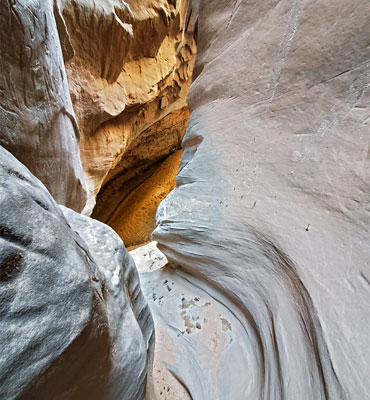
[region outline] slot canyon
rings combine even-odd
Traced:
[[[370,160],[370,4],[368,0],[249,0],[0,0],[0,381],[0,400],[370,400]]]

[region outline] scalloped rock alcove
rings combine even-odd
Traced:
[[[151,2],[104,3],[98,8],[88,3],[64,2],[62,13],[69,33],[68,39],[73,52],[64,51],[71,96],[80,129],[80,143],[81,157],[88,190],[88,200],[83,212],[115,228],[128,248],[147,242],[155,226],[154,215],[159,203],[175,185],[175,177],[179,163],[181,144],[189,118],[187,102],[196,50],[191,2],[185,1],[172,2],[160,0]],[[94,39],[89,33],[94,28]],[[145,182],[145,188],[139,188]]]
[[[194,37],[194,24],[190,4],[186,1],[173,2],[162,0],[151,1],[103,2],[96,7],[94,2],[79,3],[71,0],[63,3],[63,15],[69,34],[69,42],[74,51],[69,53],[64,52],[72,101],[80,129],[80,152],[88,190],[88,199],[84,214],[91,214],[95,205],[96,196],[101,193],[94,215],[105,221],[105,202],[108,185],[121,185],[127,181],[132,185],[134,176],[138,177],[149,165],[159,161],[179,147],[188,118],[187,101],[196,49]]]
[[[189,117],[189,110],[185,107],[171,113],[144,131],[129,147],[116,168],[117,172],[113,178],[104,184],[97,197],[97,201],[92,216],[112,227],[120,236],[129,250],[151,240],[151,234],[155,227],[155,216],[158,205],[175,186],[177,173],[182,153],[181,142],[185,132]]]

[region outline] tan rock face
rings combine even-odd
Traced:
[[[103,186],[98,195],[96,205],[92,216],[103,222],[107,223],[114,212],[120,203],[131,191],[135,189],[157,169],[166,155],[181,147],[181,142],[186,129],[189,117],[189,113],[187,108],[175,111],[151,126],[132,142],[121,161],[110,172],[107,177],[108,182]]]
[[[183,121],[182,115],[174,112],[186,106],[186,99],[191,80],[193,62],[196,47],[193,37],[193,28],[187,1],[144,0],[123,2],[112,0],[96,3],[92,1],[76,2],[67,0],[63,2],[63,13],[74,55],[66,59],[66,67],[72,99],[81,133],[80,150],[89,192],[89,200],[85,212],[90,213],[93,208],[96,195],[103,184],[110,180],[127,165],[126,161],[121,162],[131,144],[136,140],[136,146],[143,132],[170,113]],[[158,148],[158,154],[162,154],[163,148]]]
[[[155,216],[158,205],[176,185],[176,177],[182,153],[182,151],[178,150],[164,160],[150,177],[141,185],[130,193],[119,205],[114,212],[109,218],[107,222],[119,235],[123,240],[127,248],[131,248],[144,243],[150,240],[152,231],[155,229]]]

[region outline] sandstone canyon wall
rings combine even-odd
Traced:
[[[0,344],[0,399],[70,399],[251,400],[361,400],[369,398],[370,276],[370,198],[369,107],[370,67],[369,1],[267,0],[240,1],[106,0],[0,1]],[[159,206],[154,236],[168,259],[152,243],[131,252],[141,275],[117,234],[109,226],[74,211],[90,214],[111,225],[133,245],[147,240],[153,225],[154,210],[173,185],[173,179],[181,156],[176,188]],[[187,99],[196,47],[198,51],[189,98],[190,122],[181,145],[189,117]]]
[[[177,180],[177,187],[160,206],[154,236],[176,270],[166,268],[142,277],[148,282],[158,281],[148,293],[154,315],[172,350],[170,355],[164,346],[162,355],[168,370],[182,381],[193,399],[367,399],[369,395],[370,262],[370,222],[369,83],[370,6],[368,2],[291,0],[242,2],[244,1],[199,1],[197,57],[189,100],[191,118],[183,144],[184,152]],[[214,326],[207,325],[211,307],[217,307],[213,314]],[[203,325],[211,333],[202,336]],[[224,326],[216,318],[228,319]]]
[[[130,179],[139,175],[149,166],[181,146],[181,142],[188,120],[187,99],[195,53],[195,46],[189,3],[185,1],[145,0],[124,2],[115,0],[101,2],[89,1],[80,2],[65,0],[60,5],[67,29],[69,42],[74,52],[66,61],[66,67],[72,99],[81,133],[80,148],[82,161],[88,188],[88,202],[84,212],[90,214],[94,208],[96,196],[104,184],[105,195],[109,197],[108,207],[115,209],[124,194],[119,193],[117,203],[113,201],[117,195],[117,186],[122,187]],[[108,204],[103,198],[94,216],[106,223],[105,208]],[[152,144],[148,146],[148,137]],[[155,129],[150,128],[155,123]]]
[[[59,203],[89,214],[93,211],[96,196],[103,185],[111,200],[109,205],[113,210],[127,193],[117,193],[117,186],[122,187],[133,178],[137,181],[155,164],[180,147],[188,120],[187,99],[196,47],[193,35],[194,25],[191,18],[191,9],[187,1],[168,2],[163,0],[122,2],[113,0],[99,3],[93,2],[59,1],[29,4],[20,2],[11,5],[4,0],[1,4],[1,120],[2,124],[1,143],[43,181]],[[94,214],[105,223],[105,197]],[[116,177],[118,181],[108,185]],[[146,151],[137,152],[138,147]],[[79,143],[81,158],[77,148]]]
[[[61,19],[55,21],[52,2],[46,1],[24,2],[26,1],[9,2],[4,0],[0,2],[0,122],[1,126],[0,144],[11,152],[35,174],[46,186],[57,201],[80,212],[85,205],[87,196],[78,147],[79,132],[71,101],[63,60],[62,49],[58,34],[63,39],[66,35],[65,25]],[[54,13],[58,16],[57,7]]]
[[[1,131],[0,143],[15,156],[0,146],[0,338],[2,348],[0,359],[0,399],[142,399],[150,388],[154,338],[154,328],[150,311],[142,294],[136,267],[117,234],[107,226],[56,203],[64,204],[80,212],[85,205],[87,199],[78,145],[79,129],[73,109],[63,62],[72,57],[74,52],[61,12],[61,5],[56,2],[0,1],[0,8],[0,77],[1,81],[0,114]]]

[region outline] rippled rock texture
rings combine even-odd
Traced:
[[[98,191],[117,177],[122,181],[130,181],[134,169],[137,175],[180,147],[188,120],[187,100],[196,48],[194,38],[194,24],[189,1],[146,0],[121,2],[117,0],[93,1],[56,0],[43,2],[2,2],[0,6],[1,29],[0,98],[0,120],[3,127],[0,137],[0,144],[10,151],[44,183],[58,202],[79,211],[84,208],[84,213],[91,214]],[[134,156],[138,146],[145,149],[146,156]],[[152,144],[146,147],[149,138]]]
[[[126,197],[119,205],[111,216],[107,221],[108,225],[112,227],[119,235],[123,240],[128,249],[138,246],[150,241],[152,232],[155,228],[155,217],[157,208],[160,203],[176,185],[176,177],[182,153],[182,151],[178,150],[164,160],[155,170],[152,175]]]
[[[37,176],[46,186],[57,202],[79,211],[86,205],[86,191],[78,147],[78,139],[79,133],[70,97],[59,36],[63,39],[66,35],[65,27],[55,6],[55,21],[52,1],[29,1],[0,1],[0,122],[1,126],[0,144],[11,152]]]
[[[181,156],[181,142],[184,135],[189,118],[187,107],[168,115],[148,128],[130,145],[119,165],[120,171],[98,193],[96,206],[91,216],[107,224],[119,234],[128,249],[132,246],[141,245],[150,239],[151,234],[155,227],[155,214],[159,204],[175,186],[176,175],[178,170]]]
[[[62,13],[68,32],[68,41],[72,50],[65,59],[72,99],[81,133],[80,145],[82,162],[87,180],[89,195],[88,204],[84,212],[91,213],[95,203],[95,197],[100,189],[128,167],[132,169],[142,166],[142,158],[125,158],[127,152],[129,157],[138,145],[144,149],[149,132],[157,142],[165,128],[158,127],[150,132],[146,130],[166,116],[172,119],[171,129],[164,133],[164,139],[169,145],[165,156],[178,147],[184,133],[188,118],[187,112],[178,112],[187,106],[187,95],[190,84],[195,51],[195,42],[193,38],[194,25],[191,16],[191,9],[187,1],[147,0],[130,0],[126,2],[115,0],[100,2],[63,0],[61,4]],[[163,156],[163,144],[146,150],[148,157],[147,164]]]
[[[133,261],[126,251],[120,238],[107,226],[64,207],[60,208],[40,181],[36,178],[6,150],[0,148],[0,338],[2,349],[0,357],[0,399],[102,399],[130,399],[135,400],[143,398],[146,390],[147,375],[151,373],[154,335],[152,318],[146,302],[141,292],[138,275]]]
[[[184,143],[184,152],[177,181],[179,185],[160,206],[155,237],[171,263],[180,266],[177,271],[168,273],[155,271],[158,283],[156,306],[162,316],[160,323],[172,338],[171,345],[182,350],[188,356],[167,358],[166,364],[196,400],[221,399],[365,399],[369,394],[370,271],[369,230],[370,217],[369,96],[369,2],[360,0],[338,2],[294,0],[243,2],[218,0],[198,3],[198,53],[189,101],[191,117]],[[228,321],[232,330],[225,333],[237,336],[221,354],[212,348],[212,335],[198,340],[200,330],[189,325],[189,333],[181,315],[194,325],[192,317],[206,319],[204,306],[207,301],[217,308],[214,320],[220,315]],[[189,316],[189,308],[181,309],[182,301],[189,302],[199,298],[199,309]],[[217,356],[211,366],[204,367],[204,347]],[[193,353],[194,343],[203,343],[203,350]],[[226,335],[215,321],[214,326],[220,338]],[[187,292],[180,285],[194,284]]]

